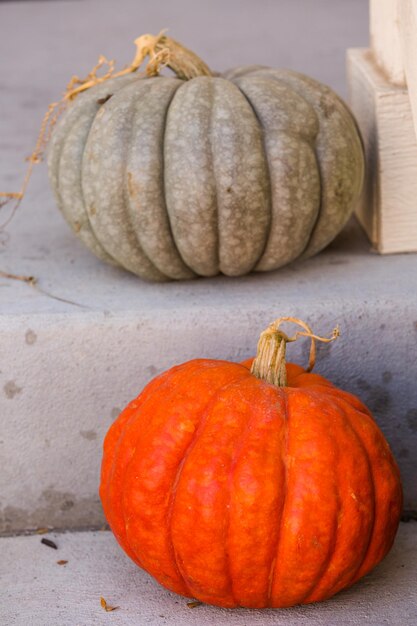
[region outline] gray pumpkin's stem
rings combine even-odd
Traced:
[[[301,336],[307,337],[311,339],[311,343],[309,361],[307,372],[311,372],[315,364],[316,354],[316,341],[327,343],[334,341],[340,334],[338,326],[333,331],[331,337],[326,338],[314,335],[310,327],[300,319],[291,317],[283,317],[276,320],[265,330],[261,333],[257,348],[257,355],[252,364],[251,373],[258,378],[279,387],[284,387],[287,383],[286,363],[285,359],[286,353],[286,344],[295,341]],[[303,331],[297,331],[293,337],[287,336],[283,331],[279,330],[280,325],[285,322],[291,322],[296,324],[304,329]]]
[[[178,42],[167,36],[162,32],[158,35],[154,36],[149,34],[143,35],[134,41],[137,48],[136,55],[134,60],[131,66],[139,68],[142,64],[145,58],[150,57],[145,71],[147,76],[154,76],[158,75],[161,69],[166,66],[173,70],[177,77],[184,80],[188,80],[200,76],[212,76],[213,74],[209,68],[195,53],[188,49]]]

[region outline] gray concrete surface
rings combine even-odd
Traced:
[[[117,626],[172,625],[179,626],[232,625],[247,626],[333,626],[337,624],[344,626],[410,626],[417,623],[417,565],[414,557],[417,546],[417,523],[401,524],[393,550],[374,571],[350,589],[325,602],[286,609],[251,610],[241,609],[227,610],[205,605],[189,609],[186,599],[165,590],[144,572],[136,567],[121,551],[110,532],[67,533],[46,535],[57,543],[58,551],[40,544],[40,536],[5,538],[0,539],[0,579],[0,623],[9,626],[84,626],[110,624]],[[104,597],[108,604],[120,608],[108,614],[100,607],[100,596]],[[66,565],[58,565],[57,560],[68,560]]]
[[[0,532],[10,532],[49,525],[60,528],[101,526],[103,520],[97,494],[102,438],[118,411],[159,371],[197,355],[238,360],[253,354],[260,330],[279,315],[297,315],[309,321],[317,332],[328,333],[339,322],[343,336],[333,345],[320,347],[317,369],[342,387],[357,394],[372,408],[394,451],[402,470],[407,509],[417,509],[417,484],[415,466],[417,451],[417,364],[417,257],[409,254],[382,258],[371,253],[365,237],[353,222],[325,252],[308,262],[294,264],[279,272],[236,279],[220,278],[159,285],[145,284],[133,276],[100,263],[76,241],[55,208],[43,166],[35,174],[28,195],[0,244],[0,270],[38,277],[39,290],[14,280],[0,279]],[[72,1],[62,2],[0,3],[0,58],[8,60],[0,68],[1,105],[0,126],[0,189],[16,189],[23,171],[21,156],[30,152],[45,105],[57,97],[71,72],[86,73],[100,51],[125,63],[131,57],[131,40],[139,33],[170,25],[172,34],[200,52],[216,68],[254,61],[286,65],[312,73],[341,91],[344,84],[344,48],[365,43],[367,2],[313,1],[200,3],[188,1],[139,3],[128,0],[117,3]],[[307,346],[293,346],[289,355],[300,362],[307,362]]]
[[[1,279],[0,330],[0,414],[2,418],[0,444],[0,527],[3,532],[48,525],[59,527],[97,526],[103,522],[97,492],[102,440],[106,431],[121,407],[137,394],[150,377],[176,363],[199,356],[237,360],[253,355],[259,331],[279,315],[296,315],[310,322],[318,333],[327,333],[339,322],[343,335],[332,346],[321,346],[316,369],[342,387],[359,395],[373,410],[394,451],[402,471],[407,509],[417,509],[417,487],[415,461],[417,454],[417,397],[415,352],[417,345],[417,256],[411,255],[380,257],[371,253],[362,233],[354,223],[324,253],[307,262],[295,264],[282,271],[235,280],[224,278],[158,285],[145,284],[134,277],[102,265],[77,244],[55,214],[51,212],[48,231],[39,229],[38,236],[33,238],[29,222],[14,231],[14,238],[21,246],[9,251],[8,270],[32,272],[40,278],[40,285],[54,295],[79,303],[82,307],[57,300],[21,283]],[[289,357],[307,363],[306,343],[289,347]]]
[[[223,278],[157,285],[144,284],[134,277],[103,266],[76,243],[59,220],[48,222],[56,231],[43,231],[35,238],[23,231],[15,239],[25,244],[9,252],[8,269],[31,271],[40,277],[40,285],[56,295],[81,304],[82,308],[42,294],[25,284],[1,279],[0,354],[0,411],[1,419],[0,456],[1,530],[5,532],[41,526],[72,527],[101,525],[102,519],[97,493],[102,438],[117,413],[155,374],[179,362],[198,356],[239,360],[254,354],[258,334],[270,321],[281,315],[296,315],[310,322],[317,332],[326,334],[338,323],[343,334],[334,344],[320,346],[317,370],[342,387],[359,395],[372,409],[400,464],[408,509],[417,509],[417,487],[415,461],[417,454],[417,387],[416,382],[417,312],[417,256],[411,255],[380,257],[369,252],[368,244],[354,223],[326,252],[307,262],[297,263],[282,271],[232,280]],[[307,343],[290,346],[289,357],[301,363],[307,363]],[[35,261],[21,259],[22,249],[25,256],[38,257]],[[46,245],[50,252],[38,253]]]

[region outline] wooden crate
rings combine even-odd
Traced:
[[[348,51],[348,71],[350,95],[350,104],[360,127],[365,146],[367,175],[363,194],[357,209],[357,215],[375,249],[382,253],[391,253],[407,251],[417,251],[417,142],[414,130],[410,103],[407,88],[390,84],[374,61],[369,49],[353,49]]]
[[[349,49],[347,57],[350,104],[359,124],[365,145],[367,169],[367,178],[363,194],[357,209],[357,215],[374,247],[379,253],[417,252],[417,0],[371,0],[371,49]]]

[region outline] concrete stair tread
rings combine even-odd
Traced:
[[[28,208],[37,216],[13,223],[12,239],[14,244],[2,249],[0,270],[20,275],[35,276],[39,282],[35,288],[21,282],[0,277],[0,316],[62,316],[68,319],[86,319],[97,314],[119,316],[174,309],[188,312],[215,307],[225,310],[243,306],[249,309],[266,305],[277,291],[284,306],[301,301],[314,307],[318,300],[339,307],[348,305],[372,309],[374,303],[400,301],[406,304],[415,304],[417,297],[417,255],[406,254],[384,257],[372,253],[369,243],[354,219],[326,250],[312,259],[296,262],[275,272],[255,273],[243,277],[233,278],[223,276],[187,281],[150,284],[125,271],[110,267],[98,260],[75,239],[54,208],[52,198],[47,198],[48,209],[36,205]],[[36,223],[40,216],[43,223],[49,222],[49,229],[43,229]]]
[[[338,623],[347,626],[359,625],[380,626],[384,625],[409,626],[417,622],[417,562],[415,558],[417,547],[417,522],[401,523],[393,549],[384,561],[370,574],[350,589],[325,602],[291,608],[259,611],[243,609],[227,610],[205,605],[189,609],[186,599],[167,591],[131,562],[122,552],[109,531],[53,533],[44,535],[57,543],[58,551],[42,545],[40,535],[0,538],[1,623],[10,626],[86,626],[111,623],[116,626],[153,625],[197,626],[213,625],[259,626],[302,625],[333,626]],[[101,595],[110,605],[121,607],[111,613],[106,613],[100,605]],[[61,559],[69,561],[64,566],[56,563]]]
[[[135,397],[154,375],[176,364],[199,356],[240,361],[254,354],[259,333],[276,317],[293,314],[309,322],[318,334],[327,334],[339,323],[342,335],[335,343],[319,347],[316,371],[328,377],[333,383],[359,396],[373,411],[399,462],[404,486],[406,509],[417,510],[417,487],[413,460],[417,453],[417,399],[415,350],[417,346],[417,255],[378,256],[369,253],[369,247],[356,223],[352,222],[328,249],[308,262],[297,263],[281,271],[235,279],[221,278],[157,285],[146,284],[135,277],[106,267],[81,248],[57,217],[56,231],[65,250],[73,250],[75,265],[59,256],[59,250],[51,246],[52,260],[37,260],[38,268],[19,264],[19,250],[11,246],[5,251],[12,258],[7,269],[41,276],[40,286],[62,298],[88,305],[87,309],[35,292],[29,285],[1,280],[0,317],[0,414],[7,415],[0,438],[0,494],[0,534],[51,524],[54,528],[99,527],[103,522],[97,491],[102,442],[108,428],[125,404]],[[288,358],[304,365],[308,360],[308,341],[299,341],[289,347]],[[39,245],[27,232],[19,234],[28,247]]]

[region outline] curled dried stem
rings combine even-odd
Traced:
[[[316,340],[327,344],[333,341],[340,335],[340,331],[338,327],[334,329],[330,337],[322,337],[314,334],[308,324],[298,318],[290,317],[280,317],[268,326],[268,328],[261,333],[257,349],[257,355],[252,364],[251,371],[256,377],[271,383],[277,386],[285,386],[287,381],[286,372],[286,362],[285,360],[287,343],[294,342],[301,336],[310,338],[311,342],[308,367],[305,370],[310,373],[314,367],[316,358]],[[290,322],[300,326],[303,330],[299,330],[291,337],[279,329],[284,322]]]

